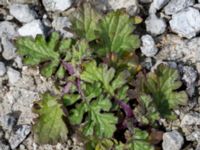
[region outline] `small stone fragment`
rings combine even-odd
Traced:
[[[153,1],[150,6],[149,13],[151,14],[155,14],[157,10],[159,10],[167,4],[170,0],[153,0]]]
[[[154,0],[139,0],[140,3],[150,3]]]
[[[12,15],[18,20],[23,23],[27,23],[30,22],[35,19],[36,15],[36,13],[32,10],[30,9],[28,5],[24,4],[12,4],[9,8],[11,16]]]
[[[173,132],[168,132],[164,133],[163,137],[163,141],[162,146],[163,150],[180,150],[184,142],[184,140],[181,134],[177,131],[171,131]]]
[[[63,11],[69,8],[72,4],[72,0],[42,0],[42,2],[47,12],[48,11]]]
[[[193,37],[198,33],[200,32],[200,14],[198,10],[194,8],[189,7],[173,15],[172,16],[172,20],[170,22],[170,26],[173,32],[177,33],[179,36],[188,38],[189,39]]]
[[[149,35],[144,35],[143,37],[142,35],[141,41],[142,39],[142,44],[141,51],[145,56],[149,57],[153,57],[158,51],[158,50],[156,46],[153,38]]]
[[[16,24],[6,21],[2,21],[4,22],[0,22],[0,37],[5,36],[6,36],[10,39],[12,39],[18,35],[16,29],[17,28]]]
[[[10,150],[9,146],[8,145],[4,143],[0,140],[0,150]]]
[[[194,5],[195,1],[196,0],[171,0],[164,9],[164,10],[167,15],[171,15],[176,13],[181,10],[190,6]]]
[[[8,67],[7,70],[7,74],[9,79],[9,83],[13,85],[14,84],[21,78],[20,76],[20,72],[19,72],[16,70],[10,67]]]
[[[44,34],[44,28],[41,21],[39,20],[33,20],[33,21],[24,25],[20,28],[19,27],[18,33],[22,36],[31,36],[35,38],[36,36],[36,35],[40,34]]]
[[[11,130],[12,132],[13,128],[17,123],[20,113],[16,112],[14,113],[10,113],[0,117],[0,123],[3,129],[10,132]]]
[[[12,149],[13,149],[17,148],[19,144],[23,142],[27,136],[31,131],[31,126],[29,125],[23,125],[19,126],[19,127],[16,132],[12,133],[10,137],[9,141],[11,148]]]
[[[16,57],[16,47],[11,43],[7,37],[2,36],[1,39],[3,40],[1,40],[3,47],[3,51],[2,55],[6,60],[10,60]]]
[[[166,24],[164,20],[165,19],[159,18],[154,14],[151,15],[147,18],[145,22],[146,26],[146,30],[153,35],[159,35],[165,32],[166,28]]]
[[[68,38],[73,36],[73,34],[65,30],[64,28],[69,28],[71,25],[71,23],[67,17],[55,17],[52,23],[52,27],[57,31],[61,31],[59,32],[64,36],[62,37]]]
[[[193,67],[187,66],[183,66],[182,70],[183,72],[183,76],[182,78],[185,82],[187,86],[187,90],[186,88],[188,94],[191,96],[195,93],[195,86],[196,86],[195,82],[197,79],[197,72]]]
[[[181,125],[182,127],[187,126],[196,125],[200,125],[200,113],[192,112],[193,113],[189,113],[184,116],[181,122]]]
[[[6,72],[6,68],[4,63],[2,62],[0,62],[0,76],[3,76]]]
[[[139,10],[139,5],[137,0],[108,0],[104,2],[106,3],[108,8],[114,10],[125,8],[127,12],[131,15],[132,15],[136,14]]]

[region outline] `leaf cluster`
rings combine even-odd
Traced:
[[[155,71],[145,74],[141,72],[141,68],[136,59],[134,52],[135,49],[139,48],[140,42],[139,38],[133,32],[138,21],[136,17],[130,17],[122,10],[113,11],[106,14],[101,14],[95,11],[89,3],[85,3],[71,17],[72,24],[71,31],[76,35],[72,38],[63,39],[58,33],[53,32],[50,37],[46,38],[40,34],[34,39],[28,37],[18,38],[16,44],[18,48],[18,52],[23,58],[24,64],[32,66],[39,66],[42,75],[46,77],[53,77],[59,89],[59,94],[55,95],[48,93],[42,94],[41,100],[35,103],[36,107],[33,110],[38,116],[33,128],[34,136],[37,142],[43,144],[49,143],[54,144],[58,142],[64,142],[67,138],[69,128],[74,130],[72,132],[76,134],[80,132],[83,137],[85,145],[87,149],[106,150],[112,149],[121,150],[153,150],[154,148],[149,141],[149,133],[144,126],[148,124],[153,125],[161,118],[171,119],[174,117],[173,110],[179,106],[187,103],[187,96],[185,92],[180,90],[181,84],[179,77],[178,71],[165,65],[159,65]],[[134,87],[130,84],[134,81],[136,83],[134,88],[135,92],[134,94],[136,98],[131,98],[128,93]],[[116,137],[117,132],[122,135],[125,141]]]

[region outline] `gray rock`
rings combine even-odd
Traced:
[[[18,56],[17,56],[14,61],[14,62],[13,66],[17,68],[21,68],[20,69],[23,67],[22,58]]]
[[[149,13],[151,14],[155,14],[157,10],[159,10],[167,4],[170,0],[153,0],[153,1],[150,6]]]
[[[0,140],[0,150],[10,150],[10,147],[6,144],[4,143]]]
[[[72,4],[72,0],[42,0],[42,2],[44,6],[47,11],[63,11],[69,8]]]
[[[62,37],[68,38],[73,36],[73,34],[65,30],[64,28],[69,28],[71,25],[71,23],[67,17],[55,17],[52,23],[52,27],[57,31],[61,31],[59,32],[64,36]]]
[[[171,15],[176,13],[181,10],[190,6],[194,5],[195,1],[196,0],[171,0],[164,9],[164,10],[167,15]]]
[[[139,0],[140,3],[150,3],[154,0]]]
[[[184,140],[181,134],[177,131],[171,131],[173,132],[168,132],[164,133],[163,137],[163,141],[162,146],[163,150],[180,150],[184,142]]]
[[[6,68],[4,63],[2,62],[0,62],[0,76],[3,76],[6,72]]]
[[[1,40],[3,47],[3,51],[2,55],[6,60],[10,60],[16,57],[16,48],[10,41],[7,37],[2,36],[2,40]]]
[[[186,140],[189,141],[200,141],[200,131],[197,130],[188,135],[186,135]]]
[[[18,20],[23,23],[27,23],[30,22],[35,19],[36,15],[36,13],[32,10],[30,9],[28,5],[24,4],[12,4],[9,8],[11,16],[12,15]]]
[[[16,24],[6,21],[2,21],[4,22],[0,22],[0,37],[5,36],[6,36],[10,39],[15,38],[18,34],[16,30],[17,28]]]
[[[200,72],[200,65],[199,61],[200,55],[200,39],[199,37],[191,39],[191,40],[184,39],[176,35],[172,34],[168,34],[160,37],[159,41],[161,42],[161,49],[156,56],[155,56],[157,60],[161,60],[176,61],[181,61],[186,63],[189,62],[195,63],[197,71]]]
[[[173,32],[177,33],[179,36],[188,38],[189,39],[195,36],[200,30],[200,14],[198,10],[194,8],[189,7],[181,11],[176,14],[172,15],[172,20],[170,22],[170,26]]]
[[[11,132],[12,131],[14,127],[17,123],[20,113],[18,112],[14,112],[16,113],[10,113],[0,117],[0,124],[2,128],[6,131]]]
[[[16,132],[12,133],[11,137],[10,137],[9,141],[11,148],[12,149],[13,149],[17,148],[20,143],[22,143],[31,131],[31,126],[29,125],[23,125],[19,126],[19,127]]]
[[[197,77],[198,72],[197,74],[197,72],[193,67],[187,66],[183,66],[182,71],[183,71],[183,75],[182,79],[186,82],[187,88],[187,93],[191,96],[193,96],[194,92],[195,94],[195,89]]]
[[[195,150],[200,150],[200,143],[198,143]]]
[[[156,15],[152,14],[145,20],[146,28],[146,30],[153,35],[159,35],[165,32],[166,28],[166,24],[164,20],[165,19],[160,18],[159,19]]]
[[[139,10],[138,0],[127,0],[129,1],[125,0],[106,0],[107,6],[109,9],[115,10],[125,8],[130,15],[132,15],[136,14]]]
[[[7,68],[7,73],[9,81],[10,84],[13,85],[21,78],[20,72],[19,72],[16,70],[10,67]]]
[[[142,35],[141,41],[142,39],[142,44],[141,51],[145,56],[149,57],[153,57],[158,51],[158,50],[156,46],[153,38],[149,35],[144,35],[143,37]]]
[[[181,121],[181,125],[182,127],[187,126],[196,125],[200,125],[200,113],[192,112],[187,114],[186,114]]]
[[[22,36],[31,36],[35,38],[37,34],[44,34],[44,28],[41,21],[39,20],[33,20],[33,21],[24,25],[20,28],[19,27],[18,33]]]

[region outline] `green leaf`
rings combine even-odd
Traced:
[[[89,41],[96,39],[96,35],[95,32],[97,29],[97,23],[99,19],[99,14],[93,9],[89,3],[84,3],[82,8],[77,11],[73,15],[71,18],[72,25],[72,29],[79,37],[84,38]]]
[[[120,10],[117,11],[108,13],[100,22],[98,28],[98,33],[100,48],[98,51],[99,54],[104,56],[109,53],[112,52],[116,53],[117,54],[124,54],[124,52],[131,51],[138,48],[140,45],[140,41],[138,37],[132,33],[135,27],[134,26],[134,20],[130,18],[129,18],[128,14],[127,14]]]
[[[18,39],[17,40],[17,44],[18,52],[21,56],[25,56],[23,58],[24,63],[27,65],[38,65],[42,63],[46,63],[42,69],[42,74],[47,77],[50,77],[54,72],[59,64],[60,60],[59,59],[59,53],[56,51],[57,45],[59,41],[59,34],[54,32],[48,41],[46,41],[44,36],[40,35],[37,36],[35,40],[34,40],[30,37],[21,37]]]
[[[145,131],[143,131],[137,128],[134,129],[134,134],[132,139],[131,140],[129,145],[128,146],[129,148],[127,149],[134,150],[154,150],[154,147],[151,145],[150,144],[148,141],[148,137],[149,137],[148,133]]]
[[[83,128],[83,134],[87,136],[94,135],[95,135],[100,138],[105,137],[112,137],[113,133],[116,129],[115,125],[117,122],[117,118],[112,114],[107,112],[111,111],[110,110],[112,105],[109,99],[103,96],[101,92],[101,86],[98,84],[90,84],[92,85],[87,85],[83,90],[84,94],[86,94],[82,98],[82,102],[76,105],[75,109],[71,109],[69,117],[71,123],[74,124],[78,124],[82,123],[84,114],[85,114],[85,120]]]
[[[91,61],[83,65],[85,70],[81,73],[81,80],[82,80],[89,83],[93,84],[96,82],[98,82],[102,84],[104,89],[112,96],[116,96],[115,93],[117,89],[123,90],[124,97],[126,97],[126,91],[128,90],[127,87],[125,89],[124,86],[126,84],[126,80],[127,74],[126,76],[125,72],[122,72],[117,75],[114,69],[115,68],[107,68],[109,67],[105,64],[104,64],[97,66],[96,62],[95,61]],[[120,95],[120,97],[123,97],[123,95]],[[122,93],[123,92],[119,93],[122,94]]]
[[[59,104],[57,100],[59,99],[55,96],[50,95],[49,93],[45,93],[42,97],[42,100],[38,102],[36,102],[37,108],[34,108],[33,111],[39,115],[36,122],[33,127],[34,135],[36,141],[41,144],[55,144],[59,142],[64,142],[67,140],[67,136],[68,130],[64,120],[65,119],[65,115],[62,108],[62,104]]]
[[[185,91],[177,91],[181,86],[182,84],[180,80],[179,74],[177,70],[169,67],[163,64],[160,64],[155,71],[148,74],[147,73],[146,81],[142,80],[144,81],[143,86],[143,92],[148,95],[151,95],[154,103],[155,103],[156,108],[162,117],[166,117],[169,118],[173,117],[171,109],[174,109],[178,107],[178,105],[185,105],[187,102],[188,97]]]
[[[140,95],[139,99],[137,100],[139,100],[139,104],[136,108],[135,110],[137,115],[135,116],[137,116],[139,121],[144,124],[154,124],[155,122],[155,121],[159,120],[160,116],[160,115],[151,97],[151,96],[143,94],[144,95]]]

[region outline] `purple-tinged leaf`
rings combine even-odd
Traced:
[[[123,109],[126,115],[126,117],[130,118],[134,116],[133,113],[133,112],[130,106],[124,102],[120,100],[116,100],[118,105]]]
[[[71,64],[64,61],[62,61],[62,63],[64,67],[68,72],[71,76],[72,75],[75,74],[75,70],[73,66]]]
[[[72,82],[67,82],[63,89],[63,94],[67,94],[69,91],[72,85]]]

